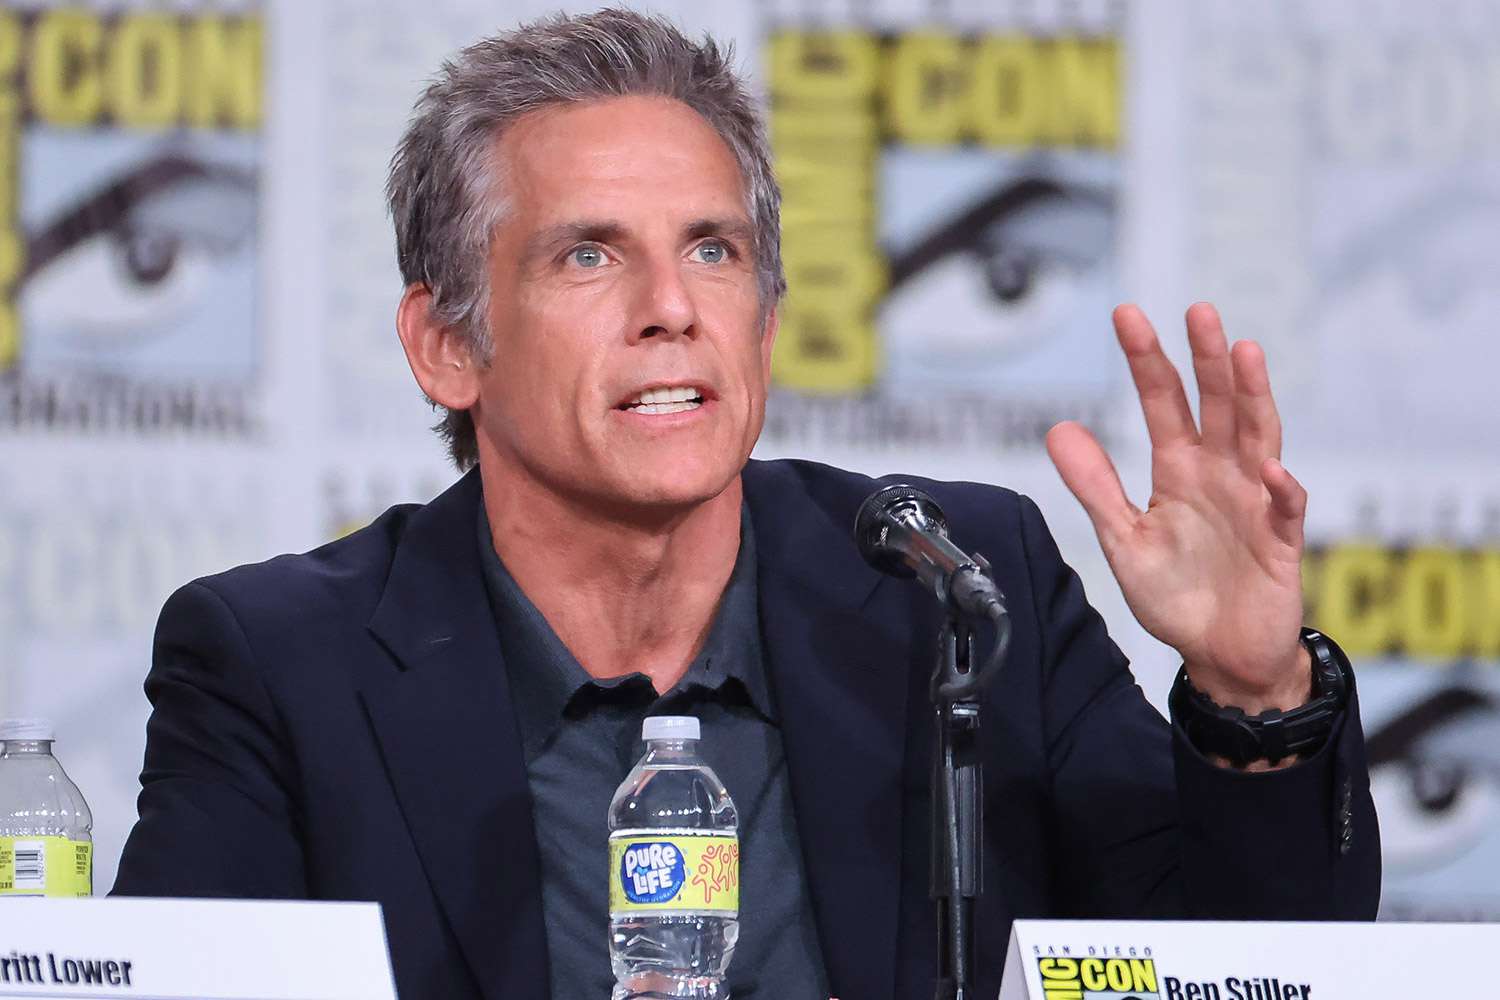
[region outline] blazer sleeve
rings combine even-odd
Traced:
[[[1022,497],[1020,516],[1041,650],[1043,724],[1057,847],[1053,882],[1062,911],[1068,916],[1254,919],[1373,919],[1378,905],[1380,874],[1379,841],[1355,697],[1322,750],[1307,760],[1275,772],[1249,773],[1217,767],[1192,747],[1179,727],[1170,726],[1148,702],[1099,616],[1087,603],[1080,580],[1064,563],[1035,503]]]
[[[294,762],[246,635],[228,603],[201,580],[181,588],[166,602],[158,624],[146,690],[151,706],[138,807],[139,819],[126,842],[113,892],[118,895],[267,898],[296,898],[308,895],[304,861],[298,835]]]

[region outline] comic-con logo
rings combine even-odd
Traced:
[[[671,901],[680,891],[686,880],[685,864],[682,852],[670,842],[635,843],[626,849],[620,862],[619,876],[626,898],[633,903],[663,903]]]
[[[1337,640],[1352,659],[1403,656],[1413,661],[1440,664],[1464,657],[1492,661],[1500,658],[1500,545],[1462,546],[1440,540],[1391,546],[1376,539],[1351,538],[1310,546],[1304,561],[1308,619]]]
[[[998,16],[987,26],[940,26],[883,33],[860,26],[788,24],[772,30],[766,49],[771,135],[782,192],[782,254],[788,282],[773,370],[779,396],[767,417],[766,437],[783,443],[878,445],[971,444],[1032,446],[1056,419],[1089,415],[1114,387],[1118,362],[1097,326],[1114,301],[1115,227],[1122,123],[1121,27],[1108,19],[1095,23],[1063,21],[1048,35]]]
[[[1310,544],[1303,563],[1306,619],[1336,638],[1362,676],[1360,697],[1372,793],[1379,818],[1383,871],[1382,916],[1406,920],[1493,920],[1500,916],[1500,902],[1492,874],[1500,857],[1500,774],[1492,748],[1500,745],[1500,540],[1500,497],[1466,497],[1483,516],[1468,524],[1450,500],[1433,503],[1430,526],[1405,524],[1397,542],[1381,526],[1380,510],[1374,497],[1366,501],[1357,533]]]
[[[262,19],[256,4],[246,2],[192,9],[50,7],[26,11],[0,9],[0,179],[0,427],[88,433],[186,431],[241,435],[254,429],[251,400],[260,359],[256,333],[258,187],[262,114]]]
[[[1048,956],[1037,958],[1045,1000],[1145,1000],[1160,997],[1155,961],[1151,958],[1103,957],[1076,958]]]

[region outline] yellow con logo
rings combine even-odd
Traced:
[[[1438,542],[1398,547],[1353,538],[1331,545],[1310,547],[1304,562],[1308,619],[1337,637],[1342,648],[1354,659],[1405,654],[1411,660],[1442,665],[1463,655],[1483,659],[1500,658],[1500,546],[1462,547]]]
[[[1076,31],[1045,37],[1000,28],[982,33],[939,28],[883,35],[860,27],[790,26],[772,32],[767,47],[771,137],[782,189],[782,253],[790,291],[782,309],[774,372],[778,385],[804,393],[858,393],[868,391],[888,371],[881,338],[891,332],[889,315],[877,335],[877,314],[912,272],[938,273],[940,234],[904,256],[889,260],[881,236],[882,198],[907,198],[881,161],[886,149],[914,150],[933,163],[962,161],[975,148],[1003,156],[1038,150],[1113,153],[1121,139],[1121,44],[1114,32]],[[1029,261],[996,260],[983,279],[1019,295],[1015,272]],[[994,229],[995,219],[959,216],[956,226],[971,238]],[[964,245],[962,258],[978,260],[994,247]]]
[[[1044,997],[1048,1000],[1143,1000],[1160,997],[1154,960],[1149,958],[1101,957],[1076,958],[1068,957],[1043,957],[1038,959]]]
[[[24,286],[33,288],[68,261],[78,267],[80,234],[89,235],[111,205],[125,204],[127,196],[116,191],[108,205],[65,205],[61,213],[67,224],[56,232],[34,220],[31,233],[23,232],[21,194],[35,188],[20,184],[23,131],[118,130],[155,135],[172,128],[251,130],[259,127],[262,114],[262,25],[259,15],[231,16],[212,11],[180,13],[153,10],[103,13],[79,6],[31,11],[0,10],[0,373],[17,368],[23,352],[20,298]],[[137,197],[157,189],[138,179],[125,187]],[[124,230],[130,220],[117,220],[114,230]],[[77,299],[77,285],[67,291]]]

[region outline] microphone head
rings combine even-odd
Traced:
[[[861,554],[869,564],[881,572],[898,577],[910,578],[916,575],[903,558],[900,549],[889,541],[890,529],[904,521],[914,520],[924,529],[946,536],[948,527],[942,509],[930,495],[910,485],[898,483],[884,487],[874,493],[863,502],[856,516],[855,540]]]

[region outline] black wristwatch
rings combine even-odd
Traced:
[[[1322,747],[1348,701],[1353,682],[1352,668],[1346,655],[1335,643],[1317,630],[1302,628],[1300,639],[1311,655],[1314,695],[1309,702],[1290,710],[1269,710],[1253,717],[1237,708],[1221,706],[1190,684],[1184,667],[1179,670],[1168,700],[1173,721],[1182,727],[1193,746],[1203,753],[1223,757],[1240,769],[1253,761],[1265,759],[1274,764],[1287,757],[1309,755]]]

